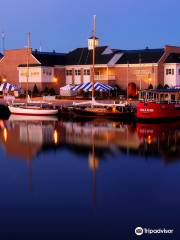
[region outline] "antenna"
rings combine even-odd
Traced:
[[[28,32],[28,36],[27,47],[27,66],[26,81],[26,99],[28,99],[28,87],[29,73],[29,62],[30,48],[30,32]]]
[[[92,76],[93,74],[92,79],[92,100],[94,100],[94,90],[95,76],[95,68],[94,70],[95,66],[95,46],[96,32],[96,15],[94,15],[93,18],[94,22],[93,20],[93,60],[92,58],[93,62],[93,70],[92,74],[93,72]]]
[[[40,41],[39,51],[42,52],[42,43]]]

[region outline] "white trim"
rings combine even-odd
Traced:
[[[5,57],[5,55],[3,55],[3,56],[0,60],[0,64],[2,62]]]
[[[65,65],[64,67],[68,69],[71,68],[69,69],[74,68],[89,68],[87,67],[92,68],[92,64],[88,64],[90,65]],[[95,64],[95,67],[102,68],[100,67],[105,68],[103,67],[108,67],[108,65],[106,64]]]
[[[102,55],[106,55],[114,53],[113,52],[108,46],[101,54]]]
[[[178,65],[180,65],[180,63],[164,63],[165,67],[167,65],[173,65],[173,64],[177,66]]]
[[[114,66],[118,61],[124,54],[125,53],[118,53],[114,55],[108,63],[107,65],[110,67],[110,66]]]
[[[38,60],[33,54],[32,52],[31,55],[40,65],[42,63],[39,61]]]
[[[140,66],[139,62],[138,64],[115,64],[114,67],[117,67],[115,68],[120,67],[127,67],[129,65],[129,67],[139,67]],[[150,63],[152,64],[148,63],[147,64],[145,63],[146,64],[141,63],[141,67],[147,67],[158,66],[158,64],[156,63]]]

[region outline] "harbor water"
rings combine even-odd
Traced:
[[[86,240],[107,239],[137,239],[135,232],[136,227],[156,229],[163,228],[174,230],[174,236],[169,238],[180,235],[180,188],[179,184],[180,174],[180,121],[176,121],[164,123],[134,123],[108,120],[76,121],[62,120],[55,117],[25,117],[12,115],[6,120],[0,120],[0,216],[0,224],[1,228],[0,239],[82,239]]]

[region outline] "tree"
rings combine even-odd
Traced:
[[[161,84],[160,83],[157,87],[157,89],[163,89],[163,85]]]
[[[44,94],[46,97],[49,93],[49,90],[47,86],[46,86],[44,90]]]
[[[148,87],[149,91],[151,89],[153,89],[153,85],[151,83]]]
[[[34,95],[32,96],[37,96],[39,93],[39,91],[36,84],[35,84],[33,88],[32,94]]]

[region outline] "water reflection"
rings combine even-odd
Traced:
[[[9,119],[5,121],[1,119],[0,124],[1,133],[0,136],[1,142],[7,154],[20,159],[32,160],[34,158],[43,151],[65,148],[74,153],[87,156],[88,164],[90,169],[98,168],[100,159],[102,160],[106,158],[106,156],[116,154],[126,154],[139,155],[145,157],[154,156],[169,162],[180,158],[180,121],[165,123],[154,124],[138,123],[127,123],[104,120],[99,120],[84,122],[58,121],[57,117],[26,117],[11,115]]]
[[[94,239],[105,239],[108,234],[108,240],[123,235],[123,231],[127,234],[134,234],[134,228],[141,223],[152,227],[154,223],[158,226],[169,226],[166,221],[178,223],[179,219],[173,217],[178,213],[180,197],[178,182],[179,170],[179,164],[172,164],[180,158],[180,121],[169,123],[154,124],[136,123],[127,123],[104,120],[81,122],[62,121],[55,118],[20,117],[11,115],[9,119],[0,121],[0,137],[1,147],[0,154],[2,158],[0,162],[1,166],[0,178],[1,200],[2,226],[15,227],[14,222],[22,216],[22,221],[17,222],[21,229],[15,229],[14,232],[21,232],[24,227],[24,222],[31,226],[30,233],[43,232],[45,237],[54,234],[58,235],[60,239],[64,239],[59,231],[59,226],[62,226],[60,231],[66,234],[70,232],[79,239],[86,239],[87,233]],[[77,237],[82,234],[82,228],[85,233],[82,238]],[[168,169],[166,163],[172,163]],[[149,217],[153,213],[152,221]],[[131,239],[133,235],[124,239]],[[35,229],[35,225],[41,227]]]
[[[43,117],[44,118],[34,117],[26,117],[11,115],[9,120],[5,121],[1,120],[0,122],[1,134],[0,133],[1,142],[3,145],[7,154],[17,158],[17,159],[21,159],[32,160],[37,154],[41,149],[43,145],[56,144],[58,143],[58,133],[56,127],[57,118]]]

